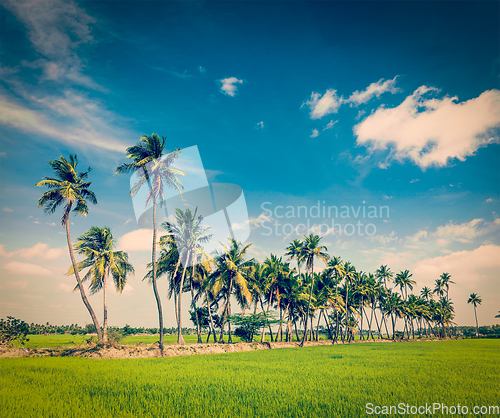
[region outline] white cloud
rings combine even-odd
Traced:
[[[257,129],[263,129],[264,127],[264,122],[262,121],[260,122],[258,122],[256,128]]]
[[[490,203],[494,200],[491,198],[489,198],[485,200],[485,203]]]
[[[333,126],[339,121],[335,121],[331,120],[326,126],[327,127],[323,128],[323,131],[333,128]]]
[[[232,97],[235,96],[237,88],[238,87],[234,84],[242,84],[244,80],[240,80],[235,77],[232,77],[228,78],[219,80],[220,83],[222,83],[221,90],[224,93]]]
[[[378,82],[370,84],[366,89],[360,92],[356,91],[344,102],[348,103],[352,106],[356,106],[367,102],[375,96],[379,98],[381,94],[387,92],[396,93],[401,90],[395,87],[395,85],[397,76],[393,78],[395,79],[383,81],[385,79],[380,79]]]
[[[152,241],[153,233],[152,229],[138,229],[125,234],[119,240],[118,246],[118,250],[127,252],[128,251],[152,251]],[[159,240],[161,236],[166,235],[166,233],[162,231],[157,231],[157,239]]]
[[[419,182],[419,179],[414,179],[410,180],[410,184],[411,183]]]
[[[129,283],[125,284],[125,285],[121,294],[125,295],[129,295],[129,294],[133,293],[134,289]]]
[[[358,113],[358,114],[355,119],[358,120],[365,114],[366,114],[366,111],[364,110],[360,110]]]
[[[0,245],[0,256],[8,257],[17,256],[30,259],[35,257],[39,257],[44,259],[49,260],[55,259],[59,257],[65,252],[65,248],[49,248],[48,244],[42,243],[38,243],[32,247],[18,250],[10,252],[5,252],[4,245]]]
[[[474,288],[476,283],[486,276],[480,272],[489,269],[496,269],[500,268],[500,246],[492,245],[484,245],[472,251],[458,251],[444,256],[440,256],[423,260],[415,264],[413,271],[415,276],[425,283],[432,283],[444,272],[448,272],[452,276],[452,280],[458,285],[462,285],[468,288]]]
[[[66,293],[72,293],[75,287],[75,285],[71,285],[67,283],[61,282],[58,287],[58,290],[62,291]]]
[[[381,107],[354,128],[358,144],[368,146],[371,151],[378,149],[384,150],[393,146],[385,166],[393,159],[401,160],[409,159],[423,169],[432,166],[444,166],[450,161],[456,158],[462,161],[468,156],[472,156],[477,149],[491,143],[499,141],[498,133],[493,130],[500,126],[500,90],[490,90],[483,93],[478,97],[462,103],[457,103],[457,97],[446,97],[442,99],[423,99],[424,94],[438,90],[422,86],[404,100],[402,104],[394,108],[388,109]]]
[[[61,82],[68,80],[72,83],[98,90],[105,90],[89,77],[83,73],[83,65],[82,60],[77,53],[78,48],[83,44],[92,42],[93,38],[90,34],[90,26],[96,20],[88,15],[72,1],[58,0],[34,1],[26,0],[5,0],[1,4],[12,12],[26,27],[29,39],[36,51],[44,57],[30,63],[22,62],[25,66],[33,68],[41,68],[43,72],[43,79]]]
[[[47,96],[42,99],[36,99],[31,95],[30,99],[33,104],[44,106],[41,111],[29,109],[16,103],[4,96],[0,95],[0,124],[11,126],[26,132],[30,132],[53,138],[66,143],[76,143],[82,145],[89,145],[108,150],[123,152],[125,146],[116,135],[116,130],[126,133],[116,126],[111,126],[110,122],[117,118],[95,101],[87,98],[81,94],[67,91],[65,98]]]
[[[263,212],[259,216],[255,217],[250,217],[248,221],[245,221],[241,223],[232,223],[231,227],[232,227],[233,230],[244,230],[248,228],[249,225],[251,230],[252,230],[256,229],[260,227],[266,222],[272,221],[273,219],[272,217],[268,216]]]
[[[24,275],[47,276],[51,276],[54,274],[50,270],[34,264],[28,263],[24,263],[16,261],[11,261],[4,266],[4,268],[14,274]]]
[[[28,284],[28,282],[26,281],[10,281],[6,283],[9,287],[22,289],[27,288]]]
[[[493,222],[487,222],[482,219],[475,219],[469,222],[460,224],[455,224],[451,222],[446,225],[438,227],[432,235],[440,239],[452,240],[466,243],[472,241],[477,238],[496,232],[500,231],[500,218],[496,218]]]
[[[335,89],[329,89],[322,95],[318,93],[313,92],[310,99],[301,106],[308,105],[310,109],[310,115],[311,119],[319,119],[328,114],[337,113],[339,108],[342,103],[344,99],[342,97],[338,97]]]
[[[313,129],[312,134],[310,136],[311,138],[315,138],[319,136],[319,133],[317,129]]]
[[[5,212],[13,212],[13,209],[12,209],[8,207],[4,207],[3,210]]]

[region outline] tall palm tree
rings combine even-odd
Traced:
[[[376,270],[375,275],[375,276],[379,282],[379,283],[383,284],[387,294],[388,287],[386,283],[394,281],[393,280],[394,275],[393,272],[386,266],[388,265],[381,265],[379,269]],[[382,320],[384,321],[385,329],[386,327],[386,331],[388,334],[387,326],[385,318],[385,316],[382,309],[381,308],[382,316]],[[389,339],[389,334],[388,337]]]
[[[211,239],[212,235],[207,233],[209,228],[203,228],[203,216],[197,216],[197,209],[193,212],[189,208],[184,211],[177,207],[175,217],[176,223],[165,222],[162,226],[168,233],[168,238],[172,245],[176,247],[179,259],[177,266],[182,265],[183,270],[179,286],[179,291],[177,301],[178,340],[178,344],[185,344],[182,334],[182,326],[181,303],[183,289],[187,268],[199,262],[209,263],[211,258],[203,249],[203,245],[207,243]],[[175,270],[174,277],[177,274]]]
[[[164,153],[166,137],[159,137],[156,133],[149,136],[144,136],[140,139],[139,143],[126,149],[127,157],[133,162],[120,164],[116,169],[116,173],[130,173],[136,171],[139,178],[135,185],[131,189],[130,194],[133,198],[136,195],[143,185],[148,184],[149,190],[145,203],[145,209],[153,201],[152,274],[152,283],[158,311],[160,334],[160,348],[163,352],[163,318],[161,302],[157,287],[156,237],[157,233],[156,216],[157,202],[160,202],[160,207],[163,203],[163,192],[165,186],[175,188],[181,195],[181,190],[183,186],[177,176],[184,176],[185,172],[171,168],[172,163],[178,158],[180,150],[176,150],[164,157]]]
[[[289,257],[288,260],[290,261],[294,259],[296,260],[299,277],[300,277],[301,272],[300,271],[300,267],[303,261],[303,244],[299,240],[295,239],[288,245],[290,246],[286,247],[286,251],[284,255]]]
[[[412,275],[408,270],[404,270],[397,274],[394,281],[396,285],[400,287],[401,292],[404,297],[404,301],[406,302],[408,298],[408,288],[413,291],[413,284],[417,283],[411,279]],[[405,328],[403,334],[407,329],[407,317],[406,314],[404,318],[405,322]],[[404,289],[404,294],[403,292]]]
[[[326,263],[329,258],[328,254],[326,253],[327,249],[325,246],[319,245],[319,241],[323,238],[317,235],[311,234],[308,236],[304,236],[302,245],[303,249],[303,254],[302,258],[310,272],[312,279],[308,305],[305,320],[305,325],[304,334],[300,346],[303,347],[306,338],[307,332],[307,327],[314,285],[314,274],[313,276],[314,259],[317,258],[321,260]]]
[[[246,253],[251,244],[244,245],[230,237],[228,245],[224,245],[224,250],[215,259],[217,268],[211,277],[212,283],[212,291],[214,295],[221,295],[224,299],[224,304],[219,342],[223,342],[223,337],[224,329],[227,317],[230,313],[230,298],[234,291],[234,287],[238,287],[240,291],[250,303],[252,296],[248,286],[248,282],[254,273],[254,260],[245,260]],[[232,342],[230,326],[229,324],[229,343]]]
[[[482,300],[477,294],[473,293],[469,296],[468,303],[470,304],[472,303],[474,307],[475,318],[476,322],[476,335],[477,339],[479,335],[478,329],[478,325],[477,314],[476,309],[477,305],[481,305],[482,301]]]
[[[64,205],[63,214],[61,221],[61,225],[66,228],[66,236],[71,260],[81,297],[92,319],[100,342],[103,340],[101,329],[96,316],[88,300],[77,268],[70,234],[69,223],[69,216],[72,211],[76,215],[86,216],[88,213],[87,201],[93,204],[97,204],[97,200],[94,193],[88,189],[92,183],[86,181],[91,168],[89,166],[87,171],[81,172],[77,171],[78,160],[76,155],[70,154],[67,161],[62,155],[56,160],[47,162],[55,172],[55,178],[49,177],[44,177],[41,181],[36,184],[36,187],[47,187],[49,188],[38,201],[38,207],[44,207],[45,214],[52,214],[62,205]]]
[[[446,299],[449,300],[449,285],[451,284],[455,284],[455,282],[451,281],[451,275],[448,273],[442,273],[442,274],[440,277],[442,286],[446,289]]]
[[[82,281],[91,280],[90,289],[92,295],[103,289],[103,310],[104,314],[103,325],[103,342],[107,342],[107,277],[111,274],[117,292],[122,292],[126,283],[127,277],[134,272],[134,268],[129,262],[127,253],[120,251],[113,251],[115,245],[112,234],[109,228],[91,227],[87,232],[77,238],[77,242],[75,246],[77,252],[87,258],[77,264],[77,269],[80,271],[89,268]],[[74,274],[74,268],[70,267],[68,274]]]
[[[346,293],[345,297],[346,315],[345,319],[346,323],[345,332],[345,339],[347,339],[349,330],[350,312],[355,310],[349,305],[349,291],[351,287],[354,282],[357,272],[355,267],[349,262],[344,263],[345,272],[344,276]],[[349,341],[350,343],[350,338]]]

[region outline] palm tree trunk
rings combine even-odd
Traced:
[[[103,283],[103,317],[104,315],[103,324],[103,342],[106,343],[107,341],[107,322],[108,324],[107,317],[107,290],[106,285],[107,277],[109,274],[109,266],[107,270],[108,271],[104,274]]]
[[[197,334],[198,338],[197,341],[198,343],[202,343],[201,336],[201,330],[199,322],[198,312],[196,308],[195,298],[194,297],[193,282],[193,278],[191,278],[191,285],[190,287],[192,299],[192,309],[194,310],[195,314],[197,330]],[[193,269],[193,277],[194,275],[194,267]]]
[[[348,323],[349,312],[348,307],[348,299],[349,289],[349,285],[350,284],[346,283],[346,314],[345,312],[346,320],[346,326],[345,335],[345,339],[347,339],[348,333],[348,328],[349,330]]]
[[[296,337],[298,342],[300,340],[298,331],[297,327],[297,323],[298,322],[294,321],[295,329]]]
[[[360,307],[361,313],[360,330],[360,341],[363,340],[364,340],[363,333],[363,313],[364,309],[363,308],[363,304],[364,300],[363,295],[362,295]]]
[[[232,291],[233,277],[231,276],[230,284],[228,294],[226,300],[223,314],[223,318],[221,326],[221,331],[219,341],[219,343],[223,343],[223,337],[226,319],[227,317],[229,305],[229,300],[231,296]]]
[[[300,347],[303,347],[304,343],[306,339],[307,331],[307,325],[309,316],[310,308],[312,297],[314,285],[313,262],[312,264],[311,262],[311,287],[307,311],[305,322],[305,327],[304,334]]]
[[[477,314],[476,309],[476,305],[474,304],[475,319],[476,321],[476,338],[478,338],[479,337],[478,326]]]
[[[98,338],[99,342],[103,342],[103,338],[99,323],[95,314],[86,296],[84,288],[77,268],[77,264],[75,260],[73,249],[71,242],[70,232],[69,227],[69,217],[66,217],[65,222],[66,233],[69,251],[72,264],[73,268],[80,292],[82,300],[88,311],[92,319]]]
[[[162,307],[160,298],[157,287],[157,283],[156,276],[157,272],[156,251],[156,236],[157,232],[156,221],[156,195],[153,200],[153,236],[152,253],[153,275],[153,290],[157,305],[159,320],[159,327],[160,341],[159,347],[163,356],[164,342],[164,331],[163,320]]]
[[[316,341],[319,341],[319,325],[321,318],[322,315],[321,314],[322,311],[321,310],[318,316],[318,319],[316,329]]]
[[[181,279],[179,290],[178,305],[178,339],[177,343],[180,344],[185,344],[185,342],[182,335],[182,324],[181,305],[182,295],[185,276],[185,275],[187,268],[186,266],[188,265],[190,260],[191,254],[188,252],[182,274]]]
[[[207,305],[209,316],[211,329],[213,330],[214,342],[215,344],[216,342],[216,335],[215,328],[211,311],[210,300],[209,301],[208,291],[206,290],[205,292],[207,300]],[[210,337],[210,334],[209,335]],[[208,343],[208,340],[207,341]]]

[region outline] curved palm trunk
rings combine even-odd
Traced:
[[[210,302],[208,294],[208,291],[205,291],[206,296],[207,300],[207,306],[209,315],[210,323],[211,328],[213,332],[214,342],[215,344],[216,342],[216,333],[212,315],[211,310]],[[210,336],[210,333],[207,340],[207,343]]]
[[[77,264],[75,260],[73,249],[71,242],[70,232],[69,227],[69,220],[68,216],[65,220],[65,224],[68,246],[71,260],[76,279],[78,284],[82,300],[84,303],[91,317],[95,327],[99,342],[103,342],[103,338],[99,323],[95,314],[86,296],[82,282],[77,268]]]
[[[163,355],[164,343],[164,333],[163,318],[161,300],[158,292],[156,276],[157,272],[156,251],[156,237],[157,233],[156,222],[156,198],[154,198],[153,203],[153,239],[152,252],[153,274],[153,290],[157,305],[159,320],[159,325],[160,343],[159,347]]]
[[[304,322],[305,326],[304,333],[300,347],[303,347],[305,341],[307,337],[307,328],[309,315],[312,296],[314,285],[313,264],[312,262],[311,264],[311,288],[310,292],[308,305],[306,317]]]

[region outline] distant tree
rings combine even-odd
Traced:
[[[476,337],[480,336],[479,335],[479,329],[478,324],[476,307],[482,303],[482,299],[477,295],[478,294],[472,293],[469,298],[468,301],[469,304],[473,304],[474,308],[475,317],[476,323]]]
[[[29,331],[29,325],[23,321],[15,318],[11,316],[7,316],[7,320],[0,319],[0,346],[6,346],[10,345],[14,341],[19,341],[23,346],[25,342],[30,340],[25,337]]]
[[[259,312],[261,313],[243,315],[241,314],[236,314],[229,317],[229,321],[238,327],[235,329],[234,334],[246,342],[252,342],[255,332],[267,325],[275,325],[283,322],[274,317],[274,312]]]

